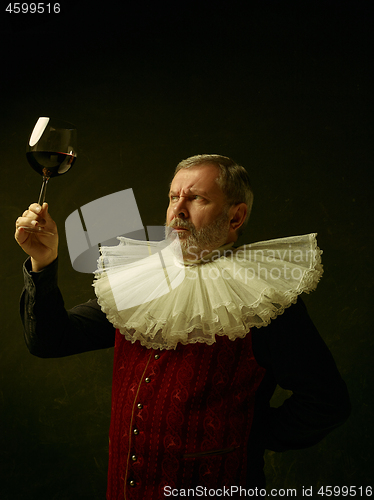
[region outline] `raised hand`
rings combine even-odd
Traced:
[[[24,251],[31,256],[32,268],[34,272],[40,271],[51,263],[57,258],[58,252],[58,233],[56,224],[48,213],[48,204],[44,202],[42,207],[36,203],[30,205],[28,209],[16,221],[15,239]],[[47,232],[28,232],[27,228],[34,229],[41,227]]]

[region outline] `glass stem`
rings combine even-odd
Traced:
[[[47,186],[48,180],[49,182],[49,177],[43,176],[43,180],[41,189],[38,202],[38,203],[41,207],[45,201]]]

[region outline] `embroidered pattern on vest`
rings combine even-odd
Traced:
[[[246,447],[252,423],[255,393],[265,372],[256,362],[253,355],[250,332],[244,339],[230,340],[226,337],[217,337],[216,343],[210,346],[199,343],[179,347],[174,351],[161,351],[145,349],[137,342],[131,344],[117,331],[113,373],[112,410],[107,500],[150,500],[165,499],[164,487],[179,488],[192,488],[199,485],[216,488],[225,485],[245,485],[246,471]]]

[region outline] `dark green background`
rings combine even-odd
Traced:
[[[14,221],[37,196],[41,180],[25,161],[25,144],[38,116],[54,116],[74,122],[79,130],[79,157],[71,173],[51,181],[48,190],[49,209],[60,228],[60,284],[68,308],[93,296],[90,276],[73,271],[69,258],[64,231],[65,218],[80,206],[102,196],[131,187],[134,191],[144,225],[163,225],[167,198],[167,187],[177,161],[196,153],[217,153],[230,156],[247,167],[256,193],[252,217],[241,243],[317,231],[326,272],[316,292],[305,298],[310,314],[334,356],[351,394],[354,412],[348,422],[317,445],[307,450],[265,455],[269,488],[294,488],[342,485],[366,486],[372,483],[372,350],[371,291],[372,170],[373,146],[370,2],[348,1],[168,2],[74,2],[61,0],[62,13],[54,16],[11,15],[1,12],[1,129],[1,272],[0,401],[1,407],[0,500],[100,500],[105,499],[112,360],[112,349],[56,360],[37,359],[29,354],[24,344],[18,310],[24,255],[13,239]],[[278,405],[283,396],[279,391],[274,402]]]

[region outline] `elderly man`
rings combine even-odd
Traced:
[[[152,288],[151,271],[136,267],[136,282],[127,277],[135,272],[126,267],[114,290],[104,272],[95,283],[97,298],[66,312],[57,283],[57,229],[46,206],[31,205],[16,222],[16,240],[30,257],[24,264],[25,287],[22,299],[22,315],[27,346],[32,354],[42,357],[59,357],[115,345],[107,499],[156,499],[187,496],[187,489],[203,492],[205,488],[234,497],[240,489],[264,488],[263,457],[265,449],[281,451],[314,445],[347,418],[350,408],[347,391],[329,351],[313,325],[299,296],[315,287],[322,273],[314,235],[234,248],[234,244],[249,215],[253,197],[246,170],[225,156],[199,155],[183,161],[178,165],[170,187],[166,224],[167,230],[178,236],[183,256],[177,267],[186,273],[184,280],[170,293],[124,310],[118,310],[113,294],[131,295]],[[271,408],[269,402],[277,384],[293,393],[280,408]],[[44,227],[54,235],[29,234],[24,227]]]

